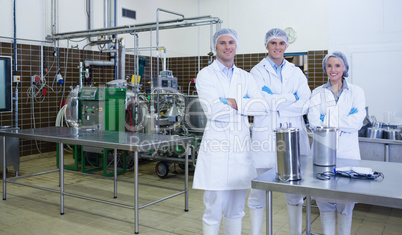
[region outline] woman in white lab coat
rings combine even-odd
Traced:
[[[250,142],[250,132],[248,118],[245,114],[252,114],[252,110],[264,112],[268,109],[263,105],[261,95],[253,79],[249,73],[234,66],[234,58],[237,46],[237,35],[235,31],[230,29],[221,29],[215,33],[214,40],[217,58],[213,63],[200,71],[197,76],[196,87],[203,110],[207,118],[207,122],[198,155],[193,184],[193,188],[205,190],[203,200],[206,207],[203,216],[203,234],[218,234],[220,223],[223,216],[225,234],[241,234],[242,222],[245,200],[248,190],[251,186],[251,180],[257,175],[249,154]]]
[[[306,77],[300,69],[293,64],[285,60],[284,53],[288,46],[288,36],[283,30],[275,28],[267,32],[265,38],[265,45],[268,52],[268,56],[260,61],[250,72],[253,76],[261,93],[271,109],[268,116],[254,116],[252,136],[252,158],[256,167],[258,175],[262,174],[272,168],[276,168],[276,161],[277,157],[276,146],[276,135],[274,130],[280,127],[280,123],[291,123],[292,127],[299,128],[300,155],[310,155],[310,146],[305,124],[302,116],[307,113],[308,105],[311,93]],[[250,211],[251,225],[251,234],[260,234],[264,210],[266,203],[266,191],[252,188],[248,200],[248,206]],[[303,199],[302,195],[286,194],[285,195],[288,206],[290,234],[301,234],[302,224],[302,209]]]
[[[308,116],[308,119],[311,127],[322,126],[329,126],[338,128],[339,132],[339,142],[337,152],[337,158],[360,159],[360,155],[358,139],[358,130],[362,127],[364,119],[366,115],[365,108],[365,95],[361,88],[346,81],[345,77],[347,77],[349,68],[345,55],[341,52],[334,52],[325,56],[323,63],[323,69],[330,79],[327,83],[315,89],[312,94]],[[351,228],[353,208],[355,203],[338,200],[330,200],[322,198],[315,198],[320,211],[320,216],[324,234],[335,234],[335,220],[337,213],[337,222],[338,234],[350,234]]]

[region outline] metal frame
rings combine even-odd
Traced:
[[[122,132],[114,131],[91,131],[81,130],[77,133],[73,128],[63,127],[48,127],[42,128],[1,131],[2,142],[3,150],[1,154],[4,162],[3,167],[3,200],[6,200],[6,183],[12,183],[44,190],[60,194],[60,214],[64,215],[64,195],[103,203],[135,210],[135,233],[139,234],[139,209],[143,208],[168,199],[185,193],[185,211],[189,211],[188,198],[188,143],[192,141],[192,137],[169,136],[163,135],[149,135],[141,133]],[[60,191],[52,189],[16,182],[17,179],[28,177],[33,175],[17,177],[6,179],[6,161],[5,142],[6,136],[9,136],[24,139],[37,140],[58,143],[59,149],[63,150],[63,143],[76,144],[114,149],[114,198],[117,198],[117,149],[135,151],[134,164],[134,206],[117,203],[70,193],[64,191],[64,162],[64,156],[63,151],[59,152],[59,169],[51,171],[38,173],[36,175],[59,171]],[[138,193],[138,159],[139,157],[138,152],[178,144],[185,144],[185,182],[184,189],[176,193],[144,205],[139,206]]]
[[[351,179],[340,176],[335,176],[328,180],[320,180],[316,178],[316,173],[320,173],[324,171],[324,167],[317,167],[313,165],[311,156],[301,156],[301,169],[302,179],[298,181],[280,182],[276,179],[275,171],[271,170],[259,176],[252,181],[252,187],[258,189],[265,190],[267,194],[266,225],[266,234],[273,234],[272,209],[272,192],[274,191],[293,194],[306,195],[306,234],[311,234],[311,196],[333,199],[338,199],[394,208],[402,209],[402,189],[400,186],[400,170],[402,167],[401,163],[386,162],[361,160],[337,159],[337,167],[350,166],[356,166],[372,168],[375,171],[382,172],[385,176],[383,179],[371,180]]]
[[[205,16],[201,16],[199,17],[183,18],[174,20],[157,22],[146,23],[134,25],[128,25],[109,28],[104,28],[88,30],[77,31],[62,33],[56,33],[52,35],[48,35],[45,40],[60,40],[78,38],[92,37],[104,35],[127,34],[133,33],[153,31],[170,29],[190,27],[207,25],[214,24],[219,24],[223,22],[217,17]]]

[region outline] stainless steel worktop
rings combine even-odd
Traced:
[[[402,163],[380,162],[375,161],[357,160],[342,159],[338,158],[336,165],[337,167],[350,166],[354,166],[367,167],[371,168],[375,171],[381,172],[386,176],[381,180],[367,180],[351,179],[339,176],[333,177],[329,180],[320,180],[316,178],[316,173],[321,172],[322,167],[315,167],[312,163],[312,157],[308,156],[301,156],[301,168],[302,180],[286,183],[277,181],[275,177],[275,172],[272,170],[254,179],[252,183],[252,187],[267,190],[317,196],[335,199],[342,199],[382,206],[390,207],[394,207],[402,209],[402,189],[400,182]]]
[[[85,129],[74,130],[73,128],[65,127],[47,127],[43,128],[28,129],[16,130],[10,130],[2,131],[0,135],[20,138],[23,139],[39,140],[48,142],[63,143],[81,145],[86,145],[94,147],[117,149],[135,151],[146,151],[172,145],[182,144],[184,145],[193,140],[193,137],[162,135],[126,132]]]
[[[193,137],[174,136],[151,134],[99,130],[78,130],[73,128],[63,127],[47,127],[41,128],[17,130],[8,130],[0,132],[2,140],[3,151],[0,152],[4,163],[6,160],[5,148],[6,142],[6,137],[13,137],[23,139],[39,140],[44,141],[58,143],[59,149],[63,149],[63,144],[72,144],[115,149],[114,150],[114,198],[117,198],[117,150],[125,150],[134,151],[134,206],[122,204],[70,193],[64,191],[64,167],[58,169],[46,172],[36,173],[41,174],[57,171],[59,171],[60,191],[17,182],[20,177],[6,178],[6,164],[3,164],[3,200],[6,200],[6,183],[12,183],[57,193],[60,195],[60,214],[64,214],[64,196],[70,196],[99,202],[127,208],[134,209],[135,234],[139,233],[139,214],[138,210],[181,194],[185,194],[185,211],[188,211],[188,156],[187,151],[189,142],[193,140]],[[166,146],[179,145],[185,145],[185,178],[184,190],[180,189],[179,192],[144,205],[139,206],[138,196],[139,192],[138,185],[138,152],[161,148]],[[59,160],[60,166],[64,166],[64,155],[62,150],[59,154]]]
[[[298,181],[288,182],[279,182],[276,178],[275,170],[271,170],[259,176],[252,181],[252,187],[258,189],[267,190],[267,234],[272,234],[272,191],[305,195],[310,200],[311,196],[323,197],[325,198],[346,200],[375,205],[402,209],[402,189],[400,181],[400,171],[402,168],[402,163],[386,162],[359,160],[337,159],[337,167],[350,166],[354,166],[367,167],[371,168],[375,171],[382,172],[386,177],[373,180],[352,179],[340,176],[333,177],[329,180],[321,180],[316,178],[316,174],[330,169],[326,168],[313,166],[312,161],[312,157],[308,156],[301,156],[301,174],[302,179]],[[310,215],[312,214],[307,213],[307,232],[310,233]]]

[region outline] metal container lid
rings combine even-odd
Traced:
[[[300,130],[297,128],[289,128],[285,129],[278,129],[274,130],[274,132],[279,133],[286,133],[293,132],[297,132]]]
[[[291,123],[280,123],[280,127],[278,129],[274,130],[274,132],[279,133],[286,133],[297,132],[300,130],[297,128],[295,128],[291,126]]]

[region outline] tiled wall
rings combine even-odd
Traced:
[[[18,44],[17,49],[18,71],[13,74],[21,76],[22,83],[13,83],[13,91],[17,85],[19,92],[19,101],[18,126],[22,129],[45,127],[55,125],[56,117],[60,109],[60,101],[66,99],[72,87],[78,85],[79,77],[79,62],[87,60],[109,60],[109,53],[103,53],[86,50],[72,49],[60,49],[60,60],[53,56],[53,45],[40,46],[25,44]],[[167,65],[168,69],[172,71],[174,76],[178,78],[179,82],[180,91],[186,94],[188,93],[190,79],[196,77],[198,70],[198,57],[168,58]],[[310,88],[312,89],[322,84],[327,80],[322,71],[321,62],[327,51],[310,51],[308,54],[308,77]],[[108,82],[114,79],[114,67],[102,66],[94,66],[90,71],[90,81],[84,81],[84,85],[89,85],[92,81],[95,86],[103,86]],[[38,149],[43,153],[55,150],[56,144],[38,141],[20,140],[20,147],[21,156],[29,155],[38,153]],[[235,65],[248,71],[263,58],[267,55],[264,53],[257,54],[245,54],[237,55],[235,59]],[[35,74],[41,75],[41,55],[42,51],[44,66],[50,71],[45,75],[47,92],[45,96],[41,95],[43,90],[31,85],[31,76]],[[126,77],[135,74],[134,68],[137,59],[132,55],[126,54]],[[14,126],[14,113],[0,113],[0,126]],[[0,42],[0,56],[13,56],[13,43]],[[148,65],[145,69],[142,83],[144,89],[149,88],[149,84],[151,71],[149,56],[147,60]],[[57,84],[55,80],[58,64],[60,64],[60,71],[64,79],[65,83],[64,87]],[[200,59],[200,67],[202,68],[208,65],[208,56],[202,56]],[[152,64],[153,76],[157,73],[157,68],[156,58],[153,58]],[[194,85],[190,83],[190,95],[194,90]],[[39,94],[32,98],[32,90]],[[162,63],[159,63],[160,69],[162,69]]]
[[[308,83],[311,90],[327,82],[329,80],[328,79],[323,70],[322,66],[322,62],[325,56],[328,52],[326,50],[324,51],[309,51],[308,54]]]

